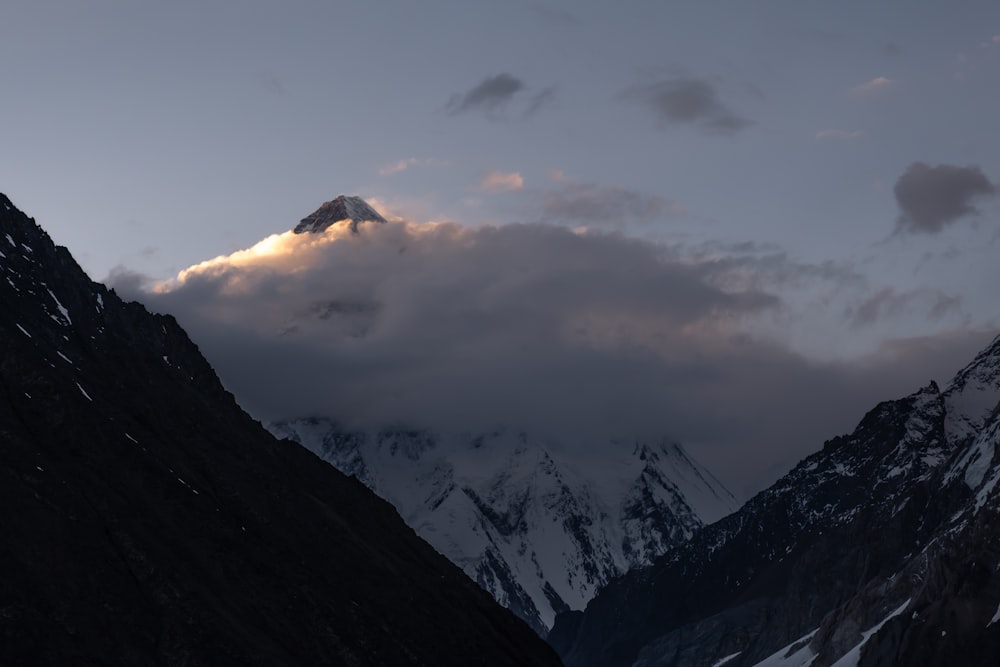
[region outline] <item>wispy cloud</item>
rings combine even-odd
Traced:
[[[677,201],[621,187],[575,182],[559,171],[550,174],[550,178],[560,186],[553,189],[534,192],[534,202],[545,221],[597,227],[619,227],[632,222],[645,223],[688,215],[687,209]]]
[[[883,319],[899,318],[908,310],[918,311],[924,317],[933,320],[940,320],[950,313],[956,312],[960,309],[962,302],[961,298],[954,295],[946,294],[938,290],[924,288],[902,291],[889,287],[884,287],[856,304],[846,308],[845,315],[853,327],[871,326]]]
[[[407,170],[413,167],[438,165],[444,162],[431,158],[422,158],[409,157],[384,165],[378,169],[378,175],[387,176],[399,173]]]
[[[897,81],[883,76],[879,76],[859,85],[852,89],[852,94],[856,96],[863,96],[875,94],[892,88],[897,85]]]
[[[624,93],[625,98],[639,101],[653,111],[662,123],[671,125],[682,124],[692,125],[709,134],[732,135],[750,126],[753,122],[737,114],[721,101],[714,86],[706,80],[697,78],[680,77],[649,84],[643,84],[630,87]]]
[[[518,190],[524,187],[524,181],[522,176],[517,172],[512,172],[492,171],[484,177],[477,187],[478,191],[492,193]]]
[[[480,112],[492,119],[502,118],[514,99],[528,93],[529,88],[524,81],[508,73],[503,73],[493,76],[489,76],[465,93],[452,95],[445,108],[450,115],[457,115],[472,112]],[[556,86],[549,86],[531,95],[521,106],[521,115],[526,118],[532,116],[554,99]]]
[[[551,103],[555,96],[556,90],[556,86],[549,86],[534,94],[529,100],[524,112],[524,117],[529,117],[535,114],[542,108]]]
[[[454,115],[473,110],[492,112],[506,106],[516,94],[526,88],[523,81],[507,73],[502,73],[498,75],[488,77],[465,93],[452,96],[447,106],[448,112]]]
[[[841,129],[828,129],[817,132],[816,139],[855,139],[863,136],[864,132],[860,130],[854,130],[850,131]]]

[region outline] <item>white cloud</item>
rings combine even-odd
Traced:
[[[518,172],[512,172],[492,171],[484,177],[478,186],[478,190],[485,192],[502,192],[520,190],[524,185],[523,177]]]

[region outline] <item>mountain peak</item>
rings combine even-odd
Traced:
[[[365,221],[386,222],[386,220],[363,199],[356,196],[339,195],[335,199],[325,202],[314,212],[301,220],[294,230],[297,234],[322,232],[334,224],[344,220],[350,220],[351,229],[356,232],[358,223]]]

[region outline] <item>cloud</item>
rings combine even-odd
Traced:
[[[464,94],[453,96],[447,106],[448,112],[453,115],[475,110],[490,112],[495,112],[506,106],[517,93],[525,89],[526,85],[519,79],[507,73],[502,73],[498,75],[488,77]]]
[[[548,86],[531,97],[524,112],[524,117],[529,117],[534,115],[542,108],[552,102],[555,97],[556,90],[556,86]]]
[[[816,139],[851,139],[860,138],[864,133],[860,130],[855,130],[851,131],[840,129],[829,129],[820,131],[816,135]]]
[[[523,188],[524,182],[522,176],[516,172],[507,172],[493,171],[486,175],[480,183],[477,189],[483,192],[489,192],[493,193],[517,190]]]
[[[852,89],[852,93],[856,96],[863,96],[873,94],[890,89],[896,85],[897,81],[885,77],[879,76],[864,83]]]
[[[630,222],[648,223],[656,220],[687,215],[687,210],[678,202],[620,187],[572,182],[562,172],[558,171],[549,176],[561,186],[556,189],[535,191],[533,204],[541,212],[542,221],[602,226],[621,226]]]
[[[432,158],[419,159],[414,157],[402,159],[395,162],[384,165],[378,169],[378,174],[382,176],[388,176],[408,170],[412,167],[438,165],[442,163]]]
[[[978,210],[972,205],[976,199],[991,197],[997,195],[997,187],[989,181],[978,166],[959,167],[945,164],[930,166],[922,162],[913,162],[897,181],[894,187],[895,197],[901,213],[897,221],[897,231],[907,232],[938,233],[946,226],[965,216],[977,214]]]
[[[855,306],[849,307],[845,314],[853,327],[870,326],[885,318],[898,319],[908,311],[918,311],[922,319],[939,320],[948,314],[958,311],[962,301],[960,297],[949,295],[939,291],[925,288],[900,292],[890,287],[884,287]]]
[[[949,355],[910,354],[909,347],[856,367],[812,362],[775,340],[747,334],[742,323],[774,313],[783,303],[761,271],[788,281],[807,279],[809,274],[775,256],[756,262],[737,256],[695,255],[664,244],[543,224],[468,227],[456,224],[393,222],[334,226],[321,234],[277,234],[246,250],[197,264],[151,292],[142,277],[122,271],[108,279],[119,292],[177,317],[245,408],[262,420],[324,414],[355,428],[399,424],[445,431],[481,431],[499,425],[521,428],[567,447],[606,447],[610,438],[675,438],[686,443],[739,491],[758,488],[827,439],[850,428],[875,401],[900,395],[899,380],[932,378]]]
[[[752,121],[738,115],[718,99],[717,91],[709,82],[702,79],[681,77],[655,83],[634,86],[625,91],[624,97],[637,100],[654,111],[661,121],[668,124],[691,124],[710,134],[734,134],[752,125]]]

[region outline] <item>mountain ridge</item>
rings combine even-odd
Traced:
[[[582,613],[560,615],[548,638],[571,667],[598,665],[710,665],[724,658],[734,667],[755,665],[781,647],[794,646],[799,664],[830,665],[856,650],[859,664],[940,664],[944,654],[938,646],[921,658],[917,645],[939,631],[967,642],[950,648],[953,659],[965,664],[989,664],[990,651],[982,658],[969,648],[977,641],[996,647],[996,627],[982,609],[996,609],[1000,588],[995,576],[959,574],[965,566],[973,571],[1000,567],[1000,555],[985,526],[996,526],[997,467],[1000,336],[941,389],[933,382],[903,399],[883,402],[867,413],[853,433],[833,439],[734,514],[709,527],[644,570],[633,571],[610,583]],[[921,586],[934,571],[988,582],[962,599],[976,599],[977,616],[967,610],[959,623],[930,610],[952,607],[960,595],[945,582]],[[890,616],[904,601],[903,612]]]
[[[390,506],[293,443],[275,440],[237,406],[206,360],[172,317],[152,314],[89,279],[65,248],[55,246],[44,231],[0,194],[0,418],[0,526],[5,537],[0,546],[0,662],[7,664],[336,664],[437,664],[558,665],[558,659],[534,634],[407,528]]]

